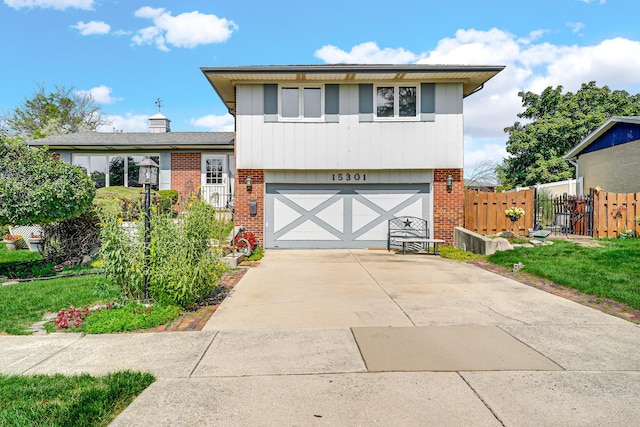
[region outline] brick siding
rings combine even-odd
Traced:
[[[433,238],[439,239],[443,239],[452,244],[454,239],[454,229],[455,227],[464,225],[464,194],[463,169],[434,169],[434,213]],[[450,174],[454,180],[452,192],[448,193],[446,187],[446,179]]]
[[[235,184],[235,202],[234,225],[246,227],[246,231],[254,233],[259,240],[260,246],[264,246],[264,193],[265,189],[264,182],[264,171],[261,169],[242,169],[236,171]],[[253,216],[249,215],[249,203],[252,199],[257,201],[257,215]],[[251,176],[252,182],[252,189],[248,191],[246,185],[246,180],[247,176]]]
[[[183,201],[193,195],[198,195],[198,188],[201,183],[201,153],[197,152],[188,152],[184,153],[171,153],[171,188],[179,192],[179,201]]]

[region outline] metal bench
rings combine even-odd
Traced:
[[[427,221],[422,218],[408,216],[394,217],[388,221],[388,231],[387,248],[389,252],[392,247],[401,247],[404,255],[407,249],[414,250],[422,250],[426,249],[426,253],[431,253],[430,248],[433,244],[433,254],[438,254],[438,244],[443,244],[446,240],[438,239],[434,239],[430,238],[428,225]]]

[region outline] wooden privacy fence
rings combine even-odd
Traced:
[[[531,189],[515,192],[497,193],[483,192],[475,190],[465,189],[464,198],[465,228],[480,234],[495,234],[506,230],[510,230],[518,234],[526,234],[529,228],[533,228],[535,205],[535,189]],[[525,215],[514,224],[505,216],[505,210],[511,207],[519,207],[525,210]]]
[[[627,230],[632,230],[635,236],[640,236],[640,227],[636,218],[640,219],[640,193],[613,193],[601,191],[594,191],[594,237],[617,237],[623,232]]]

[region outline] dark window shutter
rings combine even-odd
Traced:
[[[373,84],[359,84],[359,114],[373,114]]]
[[[435,83],[421,83],[421,92],[420,113],[435,113]]]
[[[339,114],[339,85],[335,84],[326,84],[325,87],[325,113],[330,115]]]
[[[278,84],[264,84],[264,115],[274,114],[278,114]]]

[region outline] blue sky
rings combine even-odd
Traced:
[[[540,91],[550,85],[561,85],[567,90],[577,91],[581,83],[595,80],[598,85],[640,93],[640,28],[637,24],[638,0],[485,0],[431,1],[325,0],[318,2],[299,0],[268,1],[156,0],[1,0],[0,13],[1,66],[0,71],[0,113],[8,112],[33,94],[39,83],[52,90],[59,85],[91,93],[113,125],[103,131],[147,131],[147,117],[158,111],[153,102],[160,96],[164,105],[162,112],[172,120],[172,131],[231,130],[232,120],[199,69],[203,66],[345,63],[413,63],[507,65],[506,69],[486,85],[485,89],[465,100],[465,167],[470,170],[482,160],[499,160],[506,155],[504,127],[512,125],[521,107],[518,90]]]

